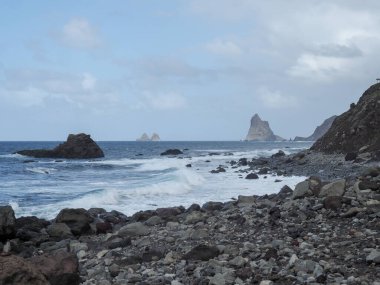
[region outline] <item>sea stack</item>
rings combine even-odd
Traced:
[[[296,136],[294,140],[295,141],[315,141],[317,140],[325,134],[330,128],[333,122],[337,116],[335,115],[334,115],[325,120],[321,125],[316,128],[312,135],[311,135],[307,137],[302,137]]]
[[[153,133],[150,140],[153,141],[160,141],[160,137],[157,133]]]
[[[248,141],[283,141],[284,139],[274,134],[269,125],[268,121],[262,121],[258,114],[255,114],[251,119],[251,124],[247,135],[245,140]]]
[[[352,103],[349,110],[337,117],[326,134],[315,142],[311,149],[328,153],[338,153],[361,152],[365,151],[371,153],[380,152],[380,83],[373,85],[362,95],[357,104]]]
[[[149,136],[145,133],[143,133],[141,137],[135,140],[138,141],[150,141],[150,140]]]
[[[90,135],[82,133],[76,135],[70,134],[65,142],[59,145],[55,148],[51,150],[46,150],[42,149],[38,150],[24,150],[16,152],[18,154],[39,158],[55,158],[78,159],[82,159],[97,158],[104,157],[104,154],[101,148],[91,139]]]

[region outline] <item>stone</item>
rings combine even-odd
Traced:
[[[217,247],[201,244],[193,248],[183,256],[183,259],[188,260],[198,260],[207,261],[218,256],[219,255],[219,251]]]
[[[47,227],[47,233],[48,233],[50,237],[65,239],[66,238],[72,237],[73,235],[70,228],[69,227],[66,223],[53,223],[53,224]]]
[[[279,151],[271,156],[273,158],[277,158],[282,157],[286,155],[284,151],[280,150]]]
[[[93,222],[93,219],[86,210],[81,208],[75,209],[66,209],[68,208],[61,210],[57,217],[56,218],[56,222],[59,223],[65,223],[71,230],[74,235],[80,235],[89,233],[91,230],[90,223]]]
[[[206,203],[202,205],[202,209],[206,211],[210,211],[221,210],[223,207],[224,206],[222,202],[217,202],[209,201],[211,202],[206,202]]]
[[[239,195],[238,197],[237,204],[240,206],[250,206],[255,204],[256,202],[256,198],[253,196],[249,196]]]
[[[56,282],[65,275],[66,277],[71,276],[70,280],[73,279],[80,280],[78,273],[79,265],[78,260],[75,254],[66,252],[65,250],[58,250],[51,254],[46,254],[38,256],[32,257],[30,260],[36,267],[41,272],[46,276],[49,281],[52,279],[58,280]],[[73,285],[80,284],[79,283],[73,283]],[[77,279],[72,277],[77,276]]]
[[[177,149],[169,149],[161,153],[162,156],[166,155],[173,156],[179,155],[184,153],[181,150]]]
[[[358,153],[356,152],[348,152],[345,157],[345,161],[352,161],[356,159],[358,155]]]
[[[44,157],[53,158],[80,159],[87,159],[104,157],[104,154],[100,147],[91,139],[90,135],[81,133],[76,135],[70,134],[65,142],[59,145],[55,148],[51,150],[26,150],[18,151],[17,154],[18,154],[40,158],[46,158]]]
[[[372,249],[370,253],[366,258],[366,261],[370,263],[380,264],[380,250],[374,249]]]
[[[0,241],[4,241],[8,239],[13,238],[16,232],[16,221],[15,214],[11,206],[0,206]]]
[[[309,179],[309,188],[313,193],[314,196],[318,197],[322,186],[322,182],[320,178],[316,176],[311,176]]]
[[[118,235],[121,236],[126,236],[130,237],[139,236],[143,236],[148,235],[150,231],[149,228],[142,223],[141,222],[137,222],[135,223],[131,223],[124,226],[118,231]]]
[[[258,284],[261,285],[274,285],[274,282],[270,280],[263,280]]]
[[[336,181],[335,181],[323,186],[319,194],[319,197],[336,196],[343,196],[343,195],[345,191],[346,180],[345,179],[341,179]]]
[[[13,255],[8,255],[4,256],[0,255],[0,284],[9,285],[13,284],[22,285],[48,285],[50,284],[45,277],[32,262],[30,262],[20,257]]]
[[[254,173],[252,173],[248,174],[245,178],[246,179],[259,179],[259,176],[258,175]]]
[[[342,197],[340,196],[327,196],[323,201],[323,205],[325,209],[330,209],[335,211],[339,210],[342,206]]]
[[[202,221],[204,221],[206,217],[202,212],[198,211],[193,211],[186,216],[185,220],[185,224],[193,224]]]
[[[311,196],[313,195],[312,191],[309,188],[309,181],[307,180],[301,182],[296,185],[294,190],[293,193],[293,199],[298,199],[306,197]]]
[[[145,220],[145,224],[149,226],[153,226],[158,225],[164,223],[164,221],[161,217],[157,216],[152,216],[154,217],[150,217],[146,222]]]

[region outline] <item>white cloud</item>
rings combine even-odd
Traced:
[[[258,94],[261,101],[264,105],[265,107],[273,109],[284,109],[296,107],[298,104],[297,98],[295,96],[287,95],[282,94],[280,91],[276,91],[270,90],[266,87],[262,87],[258,89]]]
[[[174,110],[181,109],[185,107],[187,103],[185,97],[177,93],[173,93],[157,94],[146,93],[144,97],[145,97],[145,101],[148,106],[153,109],[160,110]]]
[[[101,46],[101,40],[99,35],[97,31],[86,19],[80,18],[74,18],[64,25],[61,34],[61,41],[66,45],[73,48],[90,49],[96,48]]]
[[[97,80],[96,79],[94,76],[88,73],[84,73],[83,75],[82,84],[82,88],[87,91],[89,91],[94,90],[96,83]]]
[[[218,39],[206,44],[205,47],[209,52],[219,55],[228,56],[234,56],[241,55],[242,53],[242,49],[235,43],[231,41],[226,41]]]

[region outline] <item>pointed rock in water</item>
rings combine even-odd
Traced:
[[[258,114],[255,114],[251,119],[251,125],[245,140],[248,141],[283,141],[284,139],[274,134],[272,130],[271,130],[268,122],[266,121],[262,121]]]
[[[157,133],[153,133],[150,140],[153,141],[160,141],[160,137]]]
[[[380,83],[373,85],[362,95],[357,104],[351,104],[350,109],[336,118],[329,129],[324,136],[317,140],[311,148],[313,150],[320,151],[328,153],[332,153],[336,152],[341,153],[357,152],[365,146],[366,152],[375,153],[380,151],[380,122]]]
[[[67,141],[59,145],[55,148],[51,150],[22,150],[15,153],[19,154],[39,158],[57,158],[78,159],[82,159],[97,158],[104,157],[104,154],[101,148],[91,139],[90,135],[82,133],[77,135],[71,134],[68,136]]]
[[[337,116],[335,115],[325,120],[321,125],[316,128],[312,135],[311,135],[307,137],[302,137],[296,136],[294,139],[294,141],[315,141],[317,140],[325,134],[330,128],[332,124]]]
[[[135,141],[150,141],[150,140],[149,136],[145,133],[143,134],[142,135],[142,136]]]

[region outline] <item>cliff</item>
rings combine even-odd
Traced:
[[[361,148],[365,147],[367,152],[373,152],[380,151],[380,84],[375,84],[365,91],[359,100],[357,104],[352,103],[349,110],[337,117],[334,121],[331,127],[326,134],[316,141],[311,149],[328,153],[339,153],[358,152]]]
[[[337,116],[335,115],[325,120],[321,125],[316,128],[312,135],[311,135],[307,137],[302,137],[296,136],[294,140],[295,141],[315,141],[317,140],[325,134],[330,128],[333,122]]]
[[[258,114],[255,114],[251,119],[251,124],[247,135],[245,140],[248,141],[280,141],[284,140],[284,139],[274,134],[270,127],[268,122],[266,121],[261,120],[261,119]]]

